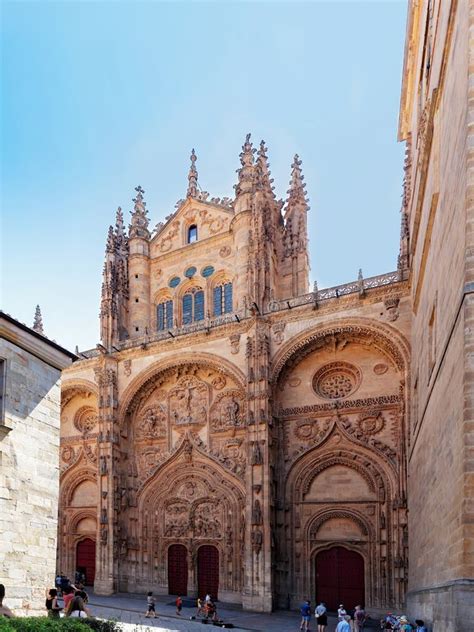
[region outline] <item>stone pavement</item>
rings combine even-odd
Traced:
[[[97,617],[116,620],[128,624],[140,625],[139,630],[144,631],[147,627],[154,632],[168,631],[173,632],[200,632],[219,629],[215,627],[204,627],[200,621],[191,621],[190,617],[195,614],[196,609],[191,600],[185,599],[181,617],[176,615],[173,597],[169,596],[156,596],[156,609],[159,616],[155,619],[147,619],[144,615],[146,611],[146,596],[142,596],[127,594],[119,594],[111,596],[100,596],[89,592],[89,604],[92,614]],[[222,605],[218,603],[218,614],[225,622],[234,624],[235,629],[256,631],[289,632],[293,631],[298,632],[300,620],[297,612],[282,611],[266,614],[244,611],[240,607],[229,604]],[[330,617],[327,632],[334,632],[337,622],[336,617]],[[313,618],[311,622],[311,631],[315,632],[316,626]],[[136,630],[134,626],[125,625],[127,631]]]

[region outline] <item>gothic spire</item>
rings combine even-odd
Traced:
[[[197,190],[198,182],[198,173],[196,168],[196,164],[197,157],[193,148],[190,156],[191,164],[190,169],[188,175],[188,180],[187,197],[197,197],[198,193],[198,188]]]
[[[115,244],[116,252],[121,255],[126,255],[128,250],[128,243],[127,238],[125,232],[123,213],[121,207],[119,206],[116,211],[115,234],[114,232],[115,240]]]
[[[309,208],[306,196],[304,177],[302,174],[301,166],[302,162],[299,158],[298,154],[295,154],[294,160],[291,167],[291,172],[290,187],[287,192],[288,196],[287,201],[288,207],[292,207],[300,205],[306,210]]]
[[[143,199],[143,195],[145,192],[140,185],[134,189],[137,193],[135,198],[133,198],[134,205],[134,209],[131,213],[131,222],[129,228],[129,238],[137,238],[150,239],[150,233],[148,229],[149,220],[147,216],[146,204]]]
[[[241,193],[247,192],[252,190],[254,178],[254,154],[256,150],[253,146],[250,140],[251,134],[248,132],[240,155],[240,160],[242,167],[237,170],[238,176],[238,183],[235,187],[237,197]]]
[[[35,313],[33,325],[33,330],[40,334],[44,335],[44,330],[43,326],[41,310],[39,305],[37,305],[35,311]]]
[[[273,185],[272,187],[273,180],[270,172],[267,154],[267,150],[264,139],[262,140],[257,154],[256,167],[256,174],[257,184],[261,189],[265,190],[273,195]]]

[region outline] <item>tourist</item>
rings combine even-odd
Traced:
[[[205,602],[206,604],[211,601],[211,597],[209,593],[207,593],[205,597]]]
[[[310,601],[306,600],[300,607],[301,619],[300,630],[305,630],[305,631],[309,630],[309,624],[311,616],[311,612]]]
[[[197,600],[197,610],[196,617],[198,617],[202,615],[203,609],[203,605],[202,601],[200,597],[198,597]]]
[[[363,632],[364,626],[367,616],[364,610],[360,605],[356,605],[353,618],[354,620],[354,628],[355,632]]]
[[[85,607],[84,602],[82,598],[78,596],[74,596],[73,600],[70,603],[68,608],[66,612],[66,617],[79,618],[87,618],[89,615]]]
[[[176,614],[180,616],[181,616],[182,604],[183,604],[181,596],[178,596],[176,600]]]
[[[350,623],[351,619],[349,615],[345,614],[346,615],[342,615],[343,617],[339,622],[336,628],[336,632],[351,632],[351,627]]]
[[[68,609],[67,608],[74,597],[75,595],[73,586],[69,586],[64,589],[63,594],[64,609]]]
[[[317,632],[324,632],[327,625],[327,609],[325,604],[326,603],[322,602],[316,607],[315,612],[316,622],[318,627]]]
[[[150,591],[147,594],[147,611],[145,617],[150,618],[153,614],[153,618],[156,618],[155,603],[155,598],[153,597],[153,593],[154,592]]]
[[[423,620],[418,619],[416,620],[415,621],[416,626],[415,630],[419,632],[427,632],[427,628],[425,627],[424,622]]]
[[[13,612],[6,606],[2,604],[5,596],[5,586],[2,584],[0,584],[0,617],[13,618],[14,616]]]
[[[60,573],[56,576],[55,581],[55,585],[56,589],[60,590],[61,589],[61,585],[62,573]]]
[[[48,612],[48,616],[52,618],[59,618],[59,614],[62,609],[58,603],[58,593],[57,589],[50,589],[47,596],[45,605]]]
[[[90,617],[92,616],[90,611],[88,607],[88,601],[89,601],[87,592],[83,590],[77,590],[73,593],[75,597],[80,597],[82,600],[84,605],[84,609],[87,615]]]
[[[207,600],[206,607],[206,619],[210,619],[209,618],[213,621],[217,621],[217,611],[215,603],[214,603],[210,597],[208,602]]]
[[[345,609],[343,604],[340,604],[337,613],[338,611],[338,619],[339,621],[343,621],[345,616],[347,615],[347,613]]]
[[[412,632],[413,628],[409,622],[408,618],[404,615],[403,614],[400,618],[400,631],[403,632]]]

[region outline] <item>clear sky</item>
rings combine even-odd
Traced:
[[[2,274],[1,309],[31,325],[36,303],[41,305],[46,334],[71,349],[94,347],[98,339],[98,318],[102,264],[107,230],[119,204],[128,213],[136,184],[143,185],[152,225],[174,210],[175,201],[185,196],[190,149],[196,147],[200,186],[214,196],[232,196],[243,138],[249,130],[255,142],[266,139],[277,194],[283,198],[287,190],[293,153],[301,156],[311,205],[309,224],[312,276],[322,288],[356,279],[359,266],[367,277],[395,269],[398,250],[403,155],[404,147],[396,141],[407,2],[181,2],[76,2],[65,0],[58,2],[2,2]]]

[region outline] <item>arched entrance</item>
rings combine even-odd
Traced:
[[[336,546],[320,552],[316,557],[316,600],[325,602],[329,610],[336,610],[341,603],[348,609],[353,609],[357,604],[364,605],[365,599],[364,564],[363,557],[358,553],[340,546]]]
[[[86,585],[93,585],[95,577],[96,549],[96,545],[95,541],[89,538],[85,538],[77,544],[76,555],[76,570],[77,570],[85,574],[86,580]]]
[[[168,550],[168,593],[172,595],[179,595],[183,596],[187,595],[188,568],[187,555],[187,550],[185,546],[180,544],[172,544]]]
[[[213,599],[218,599],[219,576],[219,553],[217,547],[210,545],[204,545],[198,548],[197,562],[198,566],[197,570],[198,580],[198,595],[202,597],[209,593]]]

